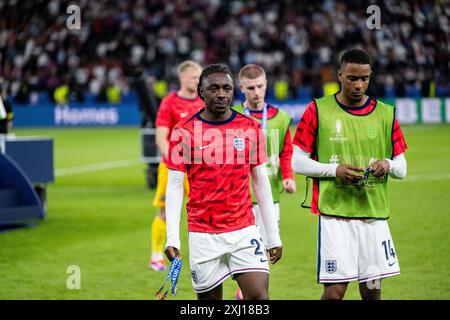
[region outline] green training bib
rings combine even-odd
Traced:
[[[364,115],[355,115],[348,112],[339,106],[333,94],[316,100],[318,115],[318,132],[316,146],[319,163],[348,164],[366,169],[374,161],[392,157],[393,150],[392,135],[395,108],[376,100],[376,106],[370,114]],[[387,188],[387,176],[382,179],[377,178],[370,174],[368,179],[361,185],[352,184],[340,178],[319,178],[319,191],[318,206],[321,213],[334,216],[349,218],[365,218],[388,219],[390,212]]]

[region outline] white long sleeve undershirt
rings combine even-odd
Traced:
[[[261,214],[261,216],[267,236],[266,242],[267,249],[271,249],[282,245],[279,232],[278,222],[276,218],[274,205],[270,182],[265,164],[262,164],[253,168],[251,171],[252,181],[252,186]]]
[[[166,189],[166,231],[167,237],[166,244],[166,248],[170,246],[175,248],[180,249],[180,245],[179,228],[181,211],[183,202],[184,185],[184,172],[173,170],[168,170],[168,181]]]
[[[292,165],[295,172],[306,176],[322,178],[327,177],[336,177],[336,169],[338,166],[338,164],[331,164],[321,163],[310,158],[311,154],[303,150],[294,144],[294,148],[292,160]],[[406,178],[407,169],[407,165],[406,160],[403,153],[398,155],[392,159],[386,159],[390,165],[389,174],[392,178],[401,179]]]
[[[261,215],[267,234],[267,249],[281,246],[282,244],[279,233],[278,224],[276,220],[270,182],[267,174],[266,165],[263,164],[255,167],[251,170],[253,191],[260,207]],[[184,173],[179,171],[168,170],[168,181],[166,191],[166,231],[167,235],[166,248],[171,246],[180,250],[180,243],[179,230],[180,218],[183,200],[184,182]]]

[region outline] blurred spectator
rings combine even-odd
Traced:
[[[107,98],[107,102],[111,104],[115,104],[120,103],[121,99],[121,92],[119,86],[118,86],[114,84],[111,84],[107,87],[106,92]]]
[[[14,100],[19,103],[28,103],[34,91],[47,91],[52,97],[54,89],[61,86],[66,76],[75,78],[75,85],[71,87],[71,100],[82,101],[85,93],[99,95],[103,84],[114,79],[121,92],[127,91],[126,77],[136,68],[143,67],[147,74],[157,78],[156,91],[161,96],[176,85],[176,66],[180,61],[190,58],[204,65],[214,62],[225,62],[236,72],[244,64],[259,63],[275,78],[278,70],[283,70],[285,77],[281,82],[274,81],[269,91],[274,91],[282,98],[306,97],[309,93],[315,96],[324,90],[324,85],[337,80],[323,80],[323,66],[331,66],[335,75],[340,53],[351,47],[361,47],[370,53],[377,71],[372,80],[370,93],[379,96],[403,96],[407,94],[449,95],[450,61],[450,6],[448,1],[352,0],[347,1],[333,0],[302,1],[286,0],[275,1],[265,0],[213,0],[171,0],[119,0],[77,1],[82,13],[81,30],[68,30],[65,25],[67,16],[66,9],[70,2],[66,0],[45,1],[0,1],[0,73],[5,77]],[[381,10],[381,29],[370,30],[366,26],[367,6],[377,4]]]
[[[0,104],[2,104],[0,107],[6,113],[6,117],[0,117],[0,134],[6,134],[11,130],[14,117],[14,115],[11,102],[10,102],[6,93],[6,89],[4,86],[3,80],[4,79],[0,78]]]
[[[69,85],[64,83],[63,83],[54,90],[54,96],[53,94],[54,100],[58,105],[64,105],[68,103],[69,101]]]

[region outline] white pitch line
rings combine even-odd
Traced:
[[[406,176],[406,178],[401,180],[397,179],[393,179],[390,181],[403,182],[407,182],[428,181],[435,181],[450,180],[450,173],[436,173],[432,174],[425,174]]]
[[[67,168],[55,169],[55,176],[59,177],[62,176],[73,175],[92,172],[100,171],[118,168],[121,168],[130,166],[135,165],[142,162],[138,159],[134,160],[122,160],[106,162],[86,165],[82,166]]]
[[[49,192],[54,193],[93,193],[91,192],[100,193],[116,193],[124,190],[126,191],[133,190],[133,192],[142,191],[146,187],[142,186],[133,187],[125,186],[116,187],[118,186],[109,186],[111,187],[105,186],[56,186],[58,187],[51,188]]]

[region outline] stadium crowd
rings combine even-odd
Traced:
[[[96,1],[80,0],[75,3],[81,8],[81,30],[69,30],[65,24],[69,14],[65,11],[72,1],[62,0],[40,1],[0,1],[0,74],[4,79],[10,96],[17,103],[27,103],[34,100],[38,92],[47,92],[52,99],[58,99],[57,88],[65,87],[59,94],[70,93],[70,100],[83,101],[84,94],[89,93],[103,99],[117,96],[117,91],[126,92],[130,89],[127,78],[140,68],[157,79],[155,86],[157,95],[163,95],[176,86],[176,64],[189,57],[203,65],[219,62],[227,63],[234,74],[247,63],[260,63],[268,71],[270,83],[269,94],[281,100],[289,98],[308,98],[321,95],[326,85],[335,83],[338,57],[346,48],[359,46],[371,54],[376,72],[373,76],[369,93],[380,97],[409,96],[450,96],[450,6],[447,1],[416,0],[412,1],[343,1],[325,0],[311,1],[175,0],[100,0]],[[366,10],[374,2],[380,7],[381,29],[369,29],[365,23],[370,15]]]

